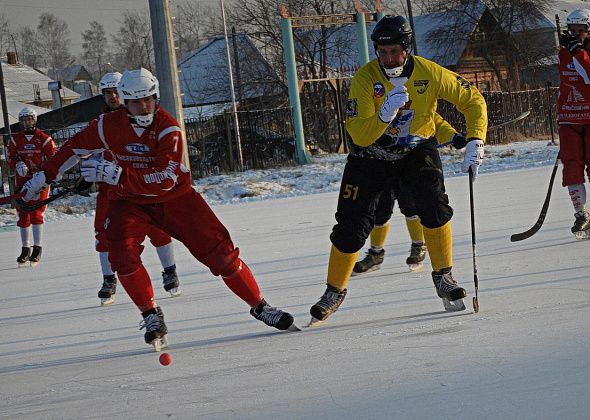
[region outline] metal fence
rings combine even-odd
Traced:
[[[512,92],[482,92],[488,107],[488,126],[490,127],[509,121],[525,111],[530,111],[530,116],[512,124],[508,124],[496,130],[488,132],[486,144],[502,144],[524,139],[546,138],[551,135],[551,127],[556,133],[557,127],[556,121],[559,87],[547,87],[549,88]],[[465,121],[462,115],[450,104],[444,101],[439,101],[438,111],[457,131],[465,131]]]
[[[290,108],[238,112],[240,140],[243,163],[242,169],[265,169],[276,166],[295,164],[295,145]],[[231,112],[223,114],[208,118],[186,120],[185,125],[192,175],[196,178],[227,172],[239,170],[239,151]]]
[[[228,113],[208,118],[189,119],[185,121],[189,157],[191,165],[192,177],[197,178],[240,170],[261,169],[295,164],[295,140],[290,108],[281,108],[252,111],[242,111],[238,113],[243,164],[240,169],[238,148],[232,115]],[[489,127],[511,120],[526,110],[531,114],[526,118],[488,133],[487,144],[500,144],[525,139],[543,138],[551,135],[551,126],[555,132],[558,124],[555,124],[559,89],[555,87],[515,92],[483,92],[488,108]],[[308,122],[306,132],[309,126],[319,126],[306,137],[306,145],[309,151],[321,150],[327,152],[337,152],[338,143],[333,136],[344,135],[336,133],[338,127],[328,124],[324,127],[325,121],[336,121],[336,107],[325,107],[320,110],[325,113],[322,123],[308,117],[319,110],[306,112]],[[438,112],[459,131],[465,131],[465,122],[463,117],[450,103],[439,101]],[[84,126],[68,128],[46,130],[59,146]],[[322,129],[334,131],[327,142],[317,138],[318,133],[322,133]],[[76,179],[79,174],[78,168],[74,167],[65,175],[65,179]],[[2,186],[9,181],[8,172],[3,164]]]

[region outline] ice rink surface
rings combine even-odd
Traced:
[[[148,241],[143,255],[168,326],[172,365],[165,367],[158,363],[158,354],[145,344],[138,324],[142,317],[120,286],[113,306],[101,308],[96,294],[102,281],[90,217],[46,223],[43,260],[37,268],[15,268],[20,246],[18,231],[7,227],[0,230],[0,332],[0,418],[13,419],[171,419],[362,419],[500,419],[588,419],[590,403],[590,241],[577,242],[569,231],[574,217],[566,190],[556,181],[549,213],[541,231],[526,241],[510,243],[509,235],[529,229],[535,222],[545,196],[551,167],[483,174],[475,182],[480,313],[474,314],[470,302],[474,291],[467,177],[448,178],[446,184],[455,213],[453,224],[455,279],[468,290],[467,311],[446,314],[432,284],[428,263],[422,272],[409,273],[405,262],[410,246],[404,222],[396,208],[386,247],[386,257],[382,270],[352,278],[345,302],[324,326],[292,334],[271,329],[250,316],[247,307],[176,241],[177,264],[183,295],[177,299],[164,295],[157,254]],[[309,308],[323,294],[337,192],[213,207],[231,232],[244,260],[250,265],[268,302],[291,312],[300,326],[309,322]]]

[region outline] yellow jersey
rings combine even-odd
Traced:
[[[379,111],[387,93],[394,87],[382,70],[377,59],[373,60],[358,70],[352,80],[347,105],[347,113],[346,126],[352,140],[351,154],[355,156],[385,160],[398,160],[410,151],[406,146],[409,138],[420,141],[425,141],[438,134],[436,118],[437,100],[442,99],[453,104],[465,117],[467,129],[466,138],[475,137],[485,141],[487,126],[487,107],[484,99],[480,92],[466,80],[459,75],[433,62],[418,56],[408,56],[409,77],[405,83],[410,98],[391,123],[385,123],[379,119]]]

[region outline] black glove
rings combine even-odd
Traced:
[[[465,147],[468,141],[467,140],[464,135],[461,134],[461,133],[457,133],[453,136],[452,140],[452,144],[455,149],[461,149]]]
[[[561,34],[560,39],[560,43],[563,47],[568,49],[569,52],[573,55],[578,49],[582,48],[582,44],[580,42],[577,38],[566,31],[565,31]]]

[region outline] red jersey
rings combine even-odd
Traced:
[[[107,159],[110,155],[123,170],[118,184],[109,188],[109,200],[125,199],[139,204],[164,202],[176,198],[191,189],[191,177],[189,171],[182,163],[182,150],[181,131],[176,120],[166,111],[158,107],[155,113],[153,122],[150,127],[144,129],[130,122],[126,108],[101,115],[84,129],[68,140],[44,167],[46,178],[49,182],[77,163],[79,159],[103,151]]]
[[[590,125],[590,44],[587,44],[572,55],[567,48],[561,48],[558,55],[559,61],[560,83],[558,111],[558,120],[560,124],[571,124]]]
[[[28,179],[36,172],[41,170],[44,163],[55,154],[57,148],[52,138],[48,135],[37,128],[33,134],[26,134],[22,131],[17,133],[12,136],[8,144],[8,163],[13,172],[18,161],[24,162],[28,169],[28,176],[22,178],[16,173],[16,181],[17,185],[21,185],[24,181]]]

